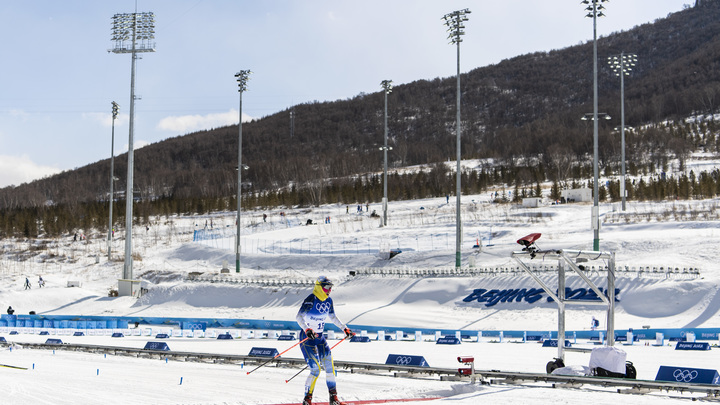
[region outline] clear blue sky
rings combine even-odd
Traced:
[[[137,12],[155,12],[156,52],[143,54],[137,65],[136,95],[143,99],[136,101],[135,147],[199,130],[238,123],[238,94],[234,74],[243,68],[254,71],[243,96],[243,120],[266,116],[300,103],[337,100],[380,91],[380,81],[388,79],[397,85],[423,79],[455,76],[455,46],[449,45],[441,16],[458,9],[471,9],[461,50],[461,70],[465,72],[525,53],[563,48],[592,40],[592,20],[587,18],[580,1],[554,0],[381,0],[137,0]],[[92,0],[1,0],[3,58],[0,69],[0,187],[25,182],[110,157],[111,129],[111,101],[119,102],[121,114],[115,125],[115,154],[127,151],[131,56],[109,53],[112,15],[135,11],[135,0],[100,1]],[[598,20],[599,36],[631,28],[683,9],[695,0],[620,0],[607,3],[606,17]]]

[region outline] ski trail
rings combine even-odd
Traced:
[[[500,310],[495,310],[495,311],[480,318],[479,318],[472,322],[461,327],[460,330],[463,330],[468,328],[472,325],[480,321],[488,318],[500,312]]]
[[[683,328],[697,328],[705,322],[709,320],[714,316],[720,311],[720,291],[716,289],[714,296],[710,301],[708,305],[704,311],[696,318],[684,326]]]
[[[424,279],[420,278],[414,282],[403,291],[397,295],[395,299],[389,303],[363,312],[357,315],[351,319],[347,322],[348,324],[365,315],[371,312],[394,305],[396,303],[410,290],[418,283]]]

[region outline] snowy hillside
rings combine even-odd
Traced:
[[[590,205],[582,203],[525,208],[515,205],[489,203],[489,196],[463,196],[463,274],[454,274],[454,204],[443,199],[390,203],[389,227],[379,228],[379,219],[368,214],[381,207],[326,206],[311,210],[268,211],[267,223],[262,220],[262,212],[244,213],[242,272],[235,273],[230,229],[234,226],[234,212],[206,217],[159,218],[149,229],[136,229],[134,274],[148,291],[141,299],[107,296],[122,273],[123,239],[115,239],[113,261],[108,262],[104,240],[74,241],[72,237],[38,246],[18,241],[4,241],[0,304],[12,305],[19,313],[33,312],[49,315],[86,315],[196,317],[292,320],[300,300],[308,293],[307,282],[323,273],[340,281],[334,292],[343,319],[353,324],[405,327],[427,327],[427,319],[433,319],[433,327],[480,330],[515,329],[546,329],[555,325],[556,307],[553,303],[512,302],[489,306],[484,303],[462,301],[476,289],[538,288],[531,278],[520,271],[510,255],[521,248],[515,240],[535,231],[543,234],[536,244],[543,249],[591,250]],[[706,216],[717,213],[718,200],[629,204],[626,212],[619,211],[619,204],[602,204],[601,250],[615,252],[619,293],[616,318],[617,328],[664,327],[672,328],[717,326],[719,273],[713,253],[720,226],[718,219],[704,220]],[[601,308],[581,306],[568,313],[568,329],[588,329],[590,316],[605,317]],[[218,239],[192,240],[196,230],[218,235]],[[528,264],[551,268],[558,263],[538,257]],[[569,274],[568,287],[582,288],[581,280]],[[597,285],[604,285],[604,272],[590,273]],[[552,271],[540,272],[550,285],[557,285]],[[288,287],[263,286],[274,280],[286,282]],[[47,286],[39,290],[35,281],[42,274]],[[22,287],[27,275],[34,287],[26,291]],[[403,252],[387,260],[389,249],[398,249]],[[80,282],[81,288],[67,288],[69,280]],[[20,254],[31,256],[18,262]],[[447,273],[437,277],[422,274]],[[230,273],[220,273],[225,265]],[[304,225],[311,218],[315,225]],[[472,248],[479,241],[483,248]]]

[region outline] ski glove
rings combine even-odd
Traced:
[[[312,329],[308,328],[305,332],[309,340],[313,340],[317,338],[317,336],[315,332]]]
[[[345,339],[346,338],[351,338],[355,336],[355,333],[350,330],[349,328],[345,328],[344,331],[346,335]]]

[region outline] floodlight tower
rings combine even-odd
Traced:
[[[388,112],[387,108],[388,102],[388,95],[392,90],[392,80],[382,80],[381,85],[384,90],[384,146],[379,149],[383,150],[384,156],[383,194],[383,226],[387,226],[388,196],[387,178],[388,164],[388,150],[393,149],[388,147],[387,141],[388,135]]]
[[[241,175],[243,167],[242,162],[242,93],[247,90],[247,81],[249,80],[249,76],[252,72],[249,70],[242,70],[235,74],[238,85],[239,97],[239,121],[238,125],[239,129],[238,136],[238,170],[237,197],[237,201],[236,252],[236,273],[240,273],[241,242],[241,201],[242,175]]]
[[[131,53],[131,75],[129,121],[128,159],[127,176],[127,183],[125,195],[126,199],[126,224],[125,255],[123,273],[123,280],[132,280],[132,232],[133,202],[134,198],[133,189],[134,154],[133,146],[134,128],[135,75],[136,62],[138,53],[155,52],[154,33],[154,14],[150,12],[135,13],[115,14],[112,18],[113,22],[112,37],[114,48],[108,51],[118,54]]]
[[[594,199],[591,222],[594,234],[593,243],[593,251],[599,251],[599,230],[600,226],[599,217],[599,190],[598,151],[599,147],[598,142],[599,123],[598,122],[598,105],[597,52],[597,18],[605,16],[603,12],[605,8],[602,4],[609,0],[583,0],[582,3],[588,6],[584,9],[587,11],[586,18],[593,18],[593,117],[594,170],[594,178],[593,193]]]
[[[447,14],[442,17],[449,33],[448,38],[451,44],[457,45],[457,106],[456,129],[456,158],[457,162],[456,173],[456,259],[455,268],[461,268],[461,249],[462,237],[461,214],[461,110],[460,67],[460,44],[462,40],[461,36],[464,35],[464,27],[463,22],[468,21],[467,14],[471,13],[469,9],[465,9],[452,12]]]
[[[108,262],[111,260],[111,250],[112,240],[113,220],[112,222],[113,214],[114,184],[114,133],[115,121],[117,118],[119,110],[119,105],[114,101],[112,101],[112,108],[111,153],[110,180],[109,209],[109,219],[107,243]]]
[[[621,146],[621,177],[620,190],[622,202],[622,211],[626,211],[626,195],[625,186],[626,170],[625,147],[625,119],[624,96],[624,76],[628,75],[637,62],[637,54],[625,54],[624,52],[619,55],[612,56],[608,58],[608,62],[611,67],[617,76],[619,76],[621,81]]]

